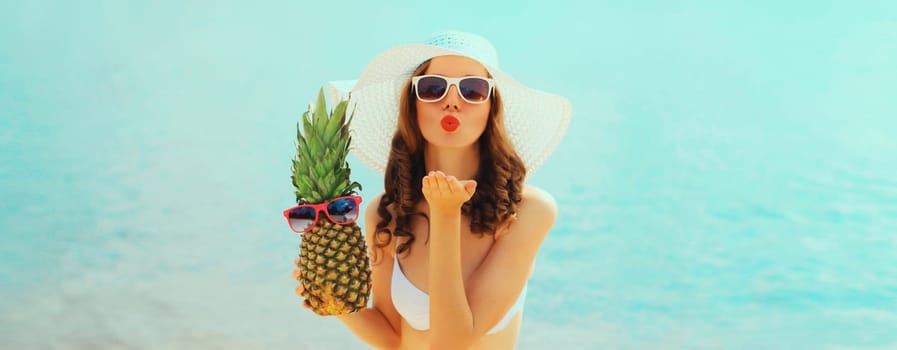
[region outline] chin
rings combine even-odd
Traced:
[[[471,135],[468,129],[466,133],[462,127],[450,133],[441,128],[430,130],[432,131],[423,135],[426,141],[434,146],[448,148],[459,148],[468,147],[475,144],[478,141],[479,135]]]

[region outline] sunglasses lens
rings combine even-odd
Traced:
[[[299,231],[303,232],[311,228],[312,225],[314,224],[316,213],[315,209],[311,207],[300,206],[291,210],[288,215],[290,225],[295,231]]]
[[[424,101],[436,101],[442,98],[446,91],[447,86],[447,82],[445,79],[438,77],[423,77],[418,82],[416,86],[418,98]]]
[[[329,203],[327,207],[328,215],[338,224],[345,224],[353,222],[357,219],[359,212],[358,204],[354,199],[348,198],[340,198]]]
[[[465,78],[460,81],[459,86],[459,90],[463,98],[470,102],[482,102],[488,99],[490,90],[488,81],[481,78]]]

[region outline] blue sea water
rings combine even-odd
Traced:
[[[437,30],[455,28],[482,33],[497,45],[503,68],[523,83],[570,98],[575,117],[565,141],[529,182],[554,194],[560,209],[559,219],[540,252],[529,290],[519,349],[897,349],[897,109],[897,7],[891,2],[750,2],[519,2],[513,6],[457,1],[447,4],[400,3],[392,7],[356,2],[311,5],[297,2],[233,5],[192,2],[25,2],[0,3],[0,196],[0,342],[9,349],[281,349],[352,349],[364,347],[337,320],[317,317],[301,308],[290,274],[299,243],[279,214],[294,199],[288,177],[298,117],[326,81],[355,78],[375,54],[396,44],[418,41]],[[364,197],[382,191],[382,178],[350,158]]]

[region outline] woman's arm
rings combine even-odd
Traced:
[[[473,316],[467,300],[461,267],[460,238],[461,206],[475,193],[476,183],[472,181],[463,182],[437,171],[431,172],[423,178],[422,192],[429,206],[429,256],[428,281],[429,303],[429,335],[430,349],[466,349],[473,340]]]
[[[484,335],[501,320],[520,295],[532,271],[534,261],[543,242],[553,225],[558,215],[557,205],[550,194],[531,186],[525,186],[518,209],[518,219],[511,224],[508,232],[496,241],[483,261],[469,278],[466,293],[474,317],[475,335]]]
[[[430,337],[431,349],[460,349],[467,348],[473,341],[473,330],[474,318],[467,300],[461,267],[460,246],[460,208],[456,211],[430,211],[430,247],[428,287],[430,299]]]
[[[507,235],[494,244],[486,258],[471,278],[470,285],[465,288],[460,261],[460,208],[435,209],[431,206],[430,214],[431,226],[429,276],[430,308],[430,335],[431,349],[455,349],[466,348],[498,323],[517,298],[522,289],[541,243],[553,224],[556,214],[556,208],[553,199],[545,192],[531,191],[524,194],[524,199],[519,208],[518,220]],[[451,187],[452,179],[447,179],[445,185]]]
[[[399,335],[392,327],[384,314],[376,307],[369,307],[357,312],[345,315],[335,316],[341,321],[361,340],[375,348],[380,349],[394,349],[398,348],[400,341]]]
[[[378,349],[396,349],[399,345],[399,340],[398,333],[393,327],[388,319],[382,311],[375,306],[366,308],[350,314],[334,316],[341,321],[361,340]],[[296,294],[301,297],[305,293],[301,283],[295,290]],[[294,278],[301,282],[301,273],[297,267],[293,272]],[[311,310],[311,307],[307,300],[303,303],[305,308]]]

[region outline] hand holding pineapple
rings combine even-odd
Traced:
[[[431,211],[455,211],[460,210],[461,206],[472,197],[475,192],[477,183],[473,180],[458,180],[455,176],[446,175],[440,171],[431,171],[428,175],[424,176],[422,182],[422,191],[423,195],[427,201]]]

